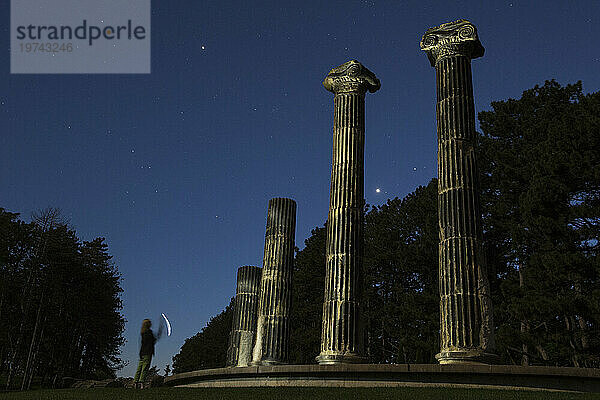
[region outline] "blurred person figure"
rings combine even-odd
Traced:
[[[145,380],[155,351],[155,344],[162,332],[162,326],[159,327],[157,336],[155,336],[151,329],[152,323],[150,319],[144,319],[141,328],[141,344],[139,354],[140,359],[138,365],[134,378],[134,382],[135,388],[143,389]]]

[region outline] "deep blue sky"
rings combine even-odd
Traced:
[[[338,1],[272,1],[152,1],[152,74],[144,75],[9,75],[9,1],[0,2],[2,42],[5,54],[0,63],[0,206],[28,218],[32,211],[49,206],[61,208],[83,240],[104,236],[122,276],[124,311],[127,321],[123,357],[131,363],[119,373],[130,377],[136,367],[140,321],[146,317],[157,319],[162,311],[172,319],[174,334],[158,343],[154,364],[163,369],[187,338],[195,334],[234,296],[237,267],[262,264],[267,202],[272,197],[293,197],[298,204],[296,242],[301,249],[312,228],[323,224],[327,216],[332,140],[333,96],[320,85],[329,70],[351,59],[358,59],[381,79],[381,91],[366,96],[365,197],[369,204],[381,204],[388,198],[404,196],[436,175],[435,74],[418,43],[427,28],[464,17],[476,25],[486,52],[483,58],[472,61],[476,111],[490,109],[490,101],[521,97],[521,92],[554,77],[562,85],[582,79],[585,92],[600,91],[600,1]]]

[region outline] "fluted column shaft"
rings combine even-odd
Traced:
[[[322,364],[363,362],[364,337],[363,332],[361,303],[363,250],[364,186],[365,94],[366,90],[376,91],[379,87],[379,82],[373,74],[356,61],[352,61],[332,70],[323,84],[335,94],[334,102],[333,150],[329,209],[327,227],[326,250],[326,269],[322,329],[321,352],[316,361]]]
[[[256,340],[253,353],[252,363],[256,365],[288,363],[289,354],[289,315],[291,304],[291,285],[294,259],[296,212],[296,204],[294,200],[283,198],[274,198],[269,201],[266,230],[262,278],[261,281]]]
[[[325,294],[323,309],[323,318],[321,354],[343,355],[350,354],[356,356],[362,355],[363,341],[360,298],[363,249],[364,159],[364,94],[344,94],[335,95],[334,107],[333,156],[331,178],[330,199],[327,228]]]
[[[437,104],[438,134],[438,204],[440,235],[439,251],[441,328],[441,349],[464,348],[478,347],[481,322],[481,307],[478,287],[480,266],[482,262],[480,226],[480,211],[474,149],[474,105],[471,82],[470,59],[459,56],[442,59],[436,66],[438,99]]]
[[[493,361],[494,356],[488,352],[493,351],[492,307],[489,295],[489,286],[482,248],[481,213],[480,207],[478,175],[475,157],[475,116],[471,69],[471,59],[483,55],[483,48],[478,40],[475,28],[467,20],[443,25],[438,35],[433,27],[424,37],[422,47],[435,43],[429,50],[430,60],[436,71],[437,86],[438,187],[439,249],[440,331],[440,352],[436,357],[440,363],[487,363]],[[446,47],[449,41],[453,41],[452,46]]]
[[[234,311],[227,358],[227,366],[237,366],[241,367],[249,365],[251,361],[256,329],[258,301],[262,271],[262,267],[250,266],[243,266],[238,269],[236,295],[234,302]]]

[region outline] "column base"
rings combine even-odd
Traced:
[[[287,363],[283,362],[273,359],[263,359],[259,361],[254,361],[249,365],[254,366],[273,365],[287,365]]]
[[[368,358],[354,353],[330,354],[321,354],[315,358],[319,365],[344,364],[359,364],[368,362]]]
[[[499,362],[500,358],[498,355],[491,353],[487,353],[480,349],[466,349],[462,350],[445,350],[438,353],[435,357],[439,364],[475,364],[484,365],[495,364]]]

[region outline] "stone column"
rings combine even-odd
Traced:
[[[380,88],[380,83],[374,74],[357,61],[353,60],[331,70],[323,83],[326,89],[334,93],[333,157],[332,165],[329,212],[327,226],[326,253],[326,277],[323,310],[321,353],[316,359],[320,364],[357,363],[367,361],[363,356],[364,342],[361,303],[362,287],[364,196],[364,154],[365,110],[364,99],[366,91],[373,93]]]
[[[236,295],[234,302],[234,312],[227,356],[227,366],[237,366],[239,367],[248,366],[251,361],[256,329],[258,298],[261,280],[262,268],[254,266],[243,266],[238,269]]]
[[[484,49],[479,40],[475,26],[466,20],[458,20],[427,30],[420,44],[436,71],[437,85],[438,191],[439,233],[440,237],[439,252],[440,322],[440,353],[435,356],[440,364],[461,363],[492,363],[496,357],[492,352],[494,348],[492,310],[487,273],[482,250],[481,217],[478,178],[475,156],[475,117],[471,70],[471,59],[483,56]]]
[[[291,284],[294,258],[295,242],[296,204],[294,200],[285,198],[274,198],[269,201],[265,239],[264,255],[258,314],[257,335],[253,353],[252,364],[257,365],[282,364],[287,363],[289,354],[289,316],[291,301]]]

